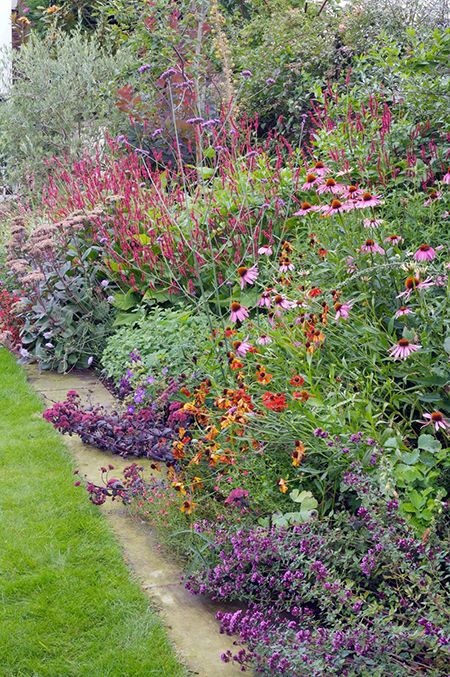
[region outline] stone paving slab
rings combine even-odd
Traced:
[[[162,550],[148,524],[133,517],[121,503],[110,501],[100,507],[123,550],[124,558],[146,593],[158,609],[181,661],[185,663],[193,674],[203,677],[236,677],[242,673],[236,665],[220,662],[220,654],[229,649],[233,650],[232,639],[219,633],[219,626],[214,614],[219,607],[200,597],[191,595],[180,582],[182,571],[178,564],[170,559]],[[110,392],[89,372],[75,372],[65,375],[48,372],[39,372],[33,364],[27,368],[29,381],[48,405],[64,398],[67,390],[76,389],[84,402],[100,403],[110,407],[116,402]],[[74,458],[81,477],[88,481],[99,482],[99,468],[110,463],[120,472],[131,461],[83,444],[78,437],[65,436],[64,439]],[[139,459],[139,464],[150,466],[150,461]]]

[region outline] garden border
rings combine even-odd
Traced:
[[[219,633],[219,625],[215,618],[215,612],[220,608],[203,597],[191,595],[181,583],[182,569],[177,563],[170,561],[162,550],[155,536],[144,522],[132,517],[122,503],[109,501],[100,507],[123,551],[125,561],[147,595],[158,610],[179,657],[196,676],[203,677],[233,677],[242,674],[238,666],[221,662],[220,655],[232,647],[232,639]],[[48,405],[64,398],[67,390],[77,390],[83,402],[94,402],[112,407],[115,403],[114,398],[92,373],[78,371],[63,375],[50,372],[40,372],[35,365],[29,365],[27,369],[28,381]],[[110,462],[118,472],[133,461],[109,454],[82,443],[78,437],[65,437],[64,440],[73,457],[81,479],[98,483],[100,475],[99,468]],[[139,459],[139,464],[150,464],[144,459]]]

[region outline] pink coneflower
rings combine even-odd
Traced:
[[[265,307],[270,308],[271,306],[271,296],[272,290],[270,289],[263,292],[257,304],[257,306],[262,308]]]
[[[308,173],[305,179],[305,183],[301,186],[302,190],[307,190],[311,189],[315,185],[321,182],[320,178],[316,175],[311,173]]]
[[[247,308],[241,305],[239,302],[233,301],[230,306],[231,312],[231,322],[243,322],[249,316],[249,312]]]
[[[328,178],[322,185],[317,188],[316,192],[318,195],[329,192],[334,194],[338,194],[344,192],[345,186],[336,182],[333,178]]]
[[[297,216],[301,216],[314,212],[320,211],[323,208],[317,205],[312,205],[308,202],[306,201],[301,204],[301,209],[297,211],[292,215]]]
[[[364,192],[360,200],[356,204],[356,208],[363,208],[374,207],[381,204],[381,200],[380,196],[375,196],[368,192]]]
[[[395,345],[390,348],[389,352],[391,356],[394,360],[402,360],[406,359],[413,353],[421,349],[421,345],[412,343],[406,338],[402,338]]]
[[[428,420],[423,421],[423,427],[429,425],[433,425],[437,433],[441,429],[445,431],[450,428],[450,425],[448,421],[441,412],[436,410],[430,413],[425,413],[424,418]]]
[[[269,245],[264,245],[260,247],[259,246],[258,253],[259,255],[263,255],[270,256],[272,253],[272,247]]]
[[[426,244],[421,244],[414,255],[414,259],[419,262],[426,261],[431,261],[435,258],[436,252],[430,245]]]
[[[424,202],[424,206],[429,206],[434,203],[434,202],[439,200],[442,199],[442,192],[438,191],[432,191],[429,195],[428,199]]]
[[[240,284],[242,290],[246,285],[244,284],[253,285],[258,277],[258,269],[256,265],[255,265],[250,268],[243,266],[239,267],[237,271],[240,278]]]
[[[366,218],[363,222],[363,226],[366,228],[370,228],[375,229],[381,226],[383,222],[381,219],[370,218]]]
[[[428,288],[436,285],[435,284],[435,283],[431,277],[429,277],[423,281],[421,281],[418,283],[416,288],[419,290]]]
[[[403,242],[403,238],[399,235],[395,234],[393,234],[385,238],[384,242],[386,242],[393,245],[394,246],[402,242]]]
[[[259,337],[256,342],[260,345],[267,345],[271,343],[272,341],[272,340],[269,336],[265,335],[263,335]]]
[[[444,184],[450,184],[450,166],[447,170],[447,173],[444,175],[442,180]]]
[[[319,161],[314,164],[314,166],[308,169],[308,173],[313,173],[317,175],[318,176],[322,176],[330,171],[330,169],[324,165],[324,163],[320,161]]]
[[[350,210],[354,208],[354,205],[347,203],[343,203],[337,199],[333,199],[330,204],[322,208],[322,212],[324,216],[330,216],[336,214],[343,213]]]
[[[353,185],[351,185],[346,187],[344,192],[343,193],[343,197],[349,199],[353,200],[357,200],[361,198],[363,194],[362,190]]]
[[[294,305],[296,304],[293,304],[280,294],[276,294],[273,299],[274,303],[275,306],[279,308],[286,309],[284,310],[289,309]]]
[[[417,289],[417,290],[424,289],[435,285],[431,277],[430,277],[422,281],[418,275],[414,275],[407,278],[405,282],[405,290],[396,296],[399,298],[404,298],[408,301],[413,291]]]
[[[374,253],[385,254],[385,250],[380,246],[373,240],[369,239],[361,246],[360,250],[365,253]]]
[[[283,257],[280,261],[279,272],[284,273],[295,270],[295,267],[291,260],[287,257]]]
[[[402,306],[396,311],[395,316],[395,318],[399,319],[398,318],[406,315],[411,314],[412,311],[407,307],[406,306]]]
[[[339,319],[348,319],[349,315],[349,311],[351,310],[352,304],[351,302],[347,303],[338,303],[338,302],[334,304],[334,310],[336,311],[335,318],[336,321],[339,321]]]
[[[242,341],[237,340],[232,343],[233,347],[238,355],[243,357],[245,356],[247,352],[254,350],[252,345],[248,342],[248,336]]]

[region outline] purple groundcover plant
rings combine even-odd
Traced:
[[[240,610],[218,614],[222,632],[236,636],[241,647],[234,656],[229,652],[221,656],[224,661],[236,661],[244,669],[255,669],[258,674],[297,677],[304,675],[409,675],[413,674],[446,675],[449,662],[449,557],[445,543],[449,536],[447,505],[436,527],[419,538],[399,513],[397,500],[387,500],[382,493],[358,472],[345,475],[345,487],[360,499],[354,514],[342,512],[323,520],[310,522],[290,528],[251,527],[239,530],[214,526],[204,521],[194,526],[201,538],[209,540],[209,565],[202,564],[186,581],[187,588],[195,594],[207,594],[215,600],[242,603]]]
[[[163,409],[151,406],[137,410],[130,408],[123,412],[113,411],[109,412],[102,406],[83,408],[77,391],[68,391],[66,401],[56,403],[44,412],[44,418],[53,424],[56,429],[64,434],[77,434],[85,444],[89,444],[103,450],[125,457],[140,457],[169,462],[173,460],[172,443],[180,426],[186,427],[189,423],[189,417],[181,410],[182,404],[170,401]]]

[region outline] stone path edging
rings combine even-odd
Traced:
[[[159,611],[178,656],[193,674],[203,677],[235,677],[242,674],[237,665],[223,663],[220,659],[220,654],[233,647],[231,638],[220,634],[218,623],[215,618],[217,607],[207,600],[190,594],[180,582],[182,570],[176,563],[169,560],[167,554],[163,554],[154,535],[147,524],[132,517],[121,503],[108,501],[101,509],[123,550],[125,560],[146,593]],[[50,372],[39,372],[36,367],[30,365],[27,369],[30,383],[43,398],[47,405],[65,398],[67,391],[73,389],[79,393],[83,401],[113,406],[114,398],[96,378],[88,373],[81,372],[62,375]],[[130,461],[83,444],[78,437],[65,436],[64,439],[74,458],[82,478],[98,483],[100,475],[99,468],[110,463],[120,472]],[[145,461],[139,458],[139,464],[145,465]]]

